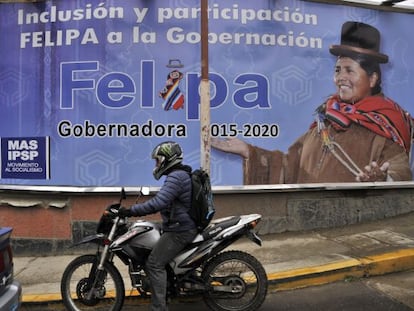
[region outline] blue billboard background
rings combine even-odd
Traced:
[[[50,179],[1,178],[3,184],[97,186],[120,186],[159,185],[152,177],[153,161],[149,158],[153,147],[161,141],[174,140],[182,145],[187,163],[196,168],[200,166],[200,124],[199,120],[200,36],[199,1],[48,1],[37,3],[2,4],[0,12],[0,99],[1,107],[0,137],[50,137]],[[340,42],[340,29],[345,20],[363,21],[381,30],[381,50],[390,57],[390,62],[382,67],[384,93],[414,115],[412,96],[414,59],[410,56],[414,46],[410,35],[413,15],[302,1],[222,1],[210,1],[209,44],[209,69],[211,82],[211,113],[212,133],[218,136],[228,133],[231,123],[235,126],[239,137],[257,146],[285,151],[291,143],[307,129],[313,120],[313,111],[334,91],[333,72],[335,59],[329,52],[329,46]],[[239,157],[212,150],[211,174],[213,185],[242,185],[242,163]],[[158,95],[166,85],[170,60],[177,60],[184,65],[178,69],[183,75],[178,87],[185,97],[183,108],[164,110],[164,99]],[[246,126],[255,130],[246,132]]]

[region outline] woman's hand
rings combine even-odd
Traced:
[[[389,162],[384,162],[380,167],[376,161],[373,161],[368,165],[364,167],[364,172],[359,174],[356,178],[357,181],[362,182],[387,181]]]
[[[244,158],[248,158],[249,149],[247,143],[237,138],[233,138],[219,139],[215,137],[211,137],[211,146],[214,148],[222,151],[231,153],[239,155],[243,157]]]

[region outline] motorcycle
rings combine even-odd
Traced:
[[[194,240],[167,265],[168,291],[168,298],[201,296],[208,307],[215,311],[256,311],[262,304],[266,296],[268,287],[267,276],[262,265],[254,256],[239,250],[223,250],[240,238],[246,237],[261,247],[261,240],[253,230],[261,219],[259,213],[250,215],[232,216],[213,220],[202,232],[198,233]],[[127,267],[132,287],[143,297],[150,296],[150,282],[144,271],[145,261],[161,234],[159,224],[140,219],[130,224],[127,219],[119,217],[117,211],[126,195],[122,188],[120,202],[107,207],[99,221],[96,234],[84,238],[74,245],[93,243],[98,246],[95,254],[81,255],[70,262],[64,271],[61,282],[61,293],[63,302],[66,308],[72,311],[95,310],[106,310],[117,311],[122,309],[126,295],[124,281],[114,260],[117,256]],[[145,192],[142,188],[141,195]]]

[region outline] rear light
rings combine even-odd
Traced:
[[[1,251],[0,254],[0,272],[3,272],[5,269],[5,263],[4,256],[5,252],[3,251]]]
[[[13,261],[13,254],[11,246],[9,245],[7,248],[9,259],[9,263],[12,263]]]
[[[257,226],[258,222],[257,220],[250,222],[250,224],[249,224],[251,229],[255,228]]]
[[[6,248],[0,251],[0,272],[2,272],[8,268],[12,262],[13,257],[12,256],[12,250],[10,245],[9,244]]]

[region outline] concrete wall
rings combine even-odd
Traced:
[[[260,235],[290,231],[301,231],[322,228],[338,227],[358,223],[373,221],[414,211],[414,187],[409,186],[402,187],[377,186],[364,188],[338,187],[283,188],[245,188],[241,190],[231,188],[214,191],[214,196],[217,209],[216,218],[239,214],[260,213],[264,218],[257,228]],[[112,192],[89,193],[73,192],[47,192],[4,190],[0,192],[0,226],[13,226],[13,246],[17,256],[37,254],[37,255],[71,253],[77,251],[68,247],[74,242],[89,234],[93,234],[98,220],[106,206],[119,200],[119,194]],[[136,201],[136,194],[131,194],[123,204],[128,207]],[[158,215],[152,215],[148,219],[159,221]]]
[[[225,195],[215,195],[220,210],[219,214],[228,215],[234,213],[259,213],[263,215],[263,220],[258,229],[260,234],[278,233],[288,231],[301,231],[319,228],[330,228],[365,222],[373,221],[407,213],[414,211],[414,189],[374,189],[348,190],[336,190],[285,192],[276,192],[241,194]]]

